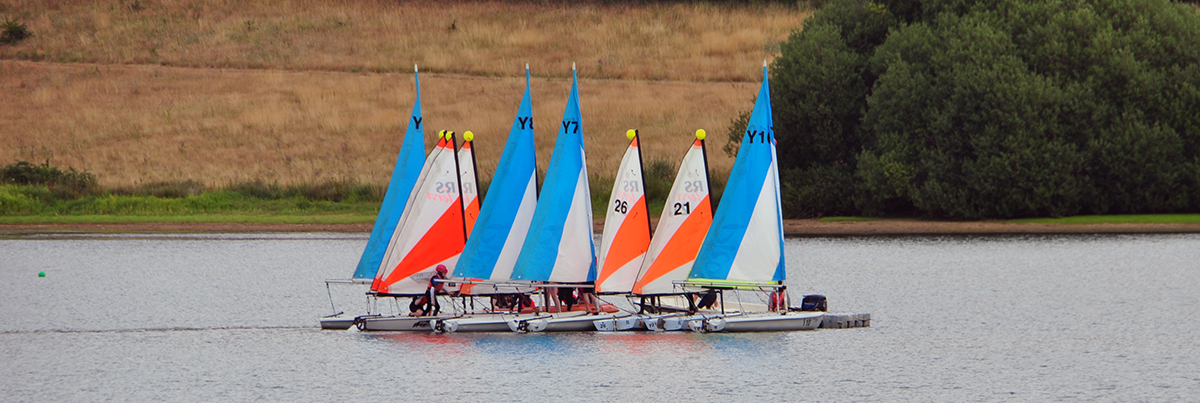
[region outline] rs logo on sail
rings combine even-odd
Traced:
[[[439,201],[448,203],[455,199],[458,192],[458,187],[456,182],[452,181],[448,181],[446,182],[437,182],[434,191],[427,194],[427,197],[431,200]]]

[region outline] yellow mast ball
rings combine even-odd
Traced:
[[[700,140],[704,140],[706,136],[706,131],[702,129],[698,129],[695,134],[696,138]]]
[[[469,131],[464,132],[463,136],[463,140],[468,142],[473,141],[474,136],[472,131],[467,130]]]
[[[630,140],[631,140],[637,135],[637,131],[633,129],[629,129],[626,134],[627,138]]]
[[[439,137],[439,139],[445,139],[446,132],[445,130],[441,130],[438,135]]]

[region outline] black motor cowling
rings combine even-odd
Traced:
[[[826,297],[823,295],[808,295],[804,296],[802,302],[800,310],[803,311],[815,311],[826,312],[828,311]]]

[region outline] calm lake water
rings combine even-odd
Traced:
[[[760,334],[623,333],[543,334],[374,334],[318,330],[317,319],[331,310],[323,279],[349,276],[366,241],[366,234],[308,234],[160,235],[45,235],[0,237],[0,401],[188,400],[470,400],[754,400],[1011,401],[1084,400],[1123,401],[1196,401],[1200,386],[1200,235],[800,238],[786,240],[790,289],[794,294],[823,293],[829,297],[831,311],[873,313],[872,328]],[[360,291],[342,289],[335,294],[346,311],[362,311]]]

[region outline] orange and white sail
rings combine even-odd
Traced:
[[[704,140],[705,134],[703,130],[698,130],[694,141],[682,162],[665,204],[652,241],[632,290],[634,294],[646,295],[678,293],[673,282],[686,280],[713,221]]]
[[[596,282],[597,293],[629,293],[632,289],[651,242],[650,223],[646,199],[641,156],[637,131],[629,129],[627,136],[631,141],[622,159],[616,176],[608,205],[598,258],[599,273]]]
[[[400,295],[423,294],[427,289],[429,279],[433,276],[438,265],[444,265],[452,271],[466,243],[466,236],[458,164],[453,133],[445,132],[431,153],[409,199],[402,219],[398,225],[385,254],[379,271],[370,289],[377,294]]]
[[[466,234],[469,238],[480,211],[480,201],[478,187],[478,180],[475,157],[473,147],[473,140],[474,136],[471,131],[466,131],[463,135],[463,143],[459,150],[458,156],[464,211],[464,217],[466,229]]]

